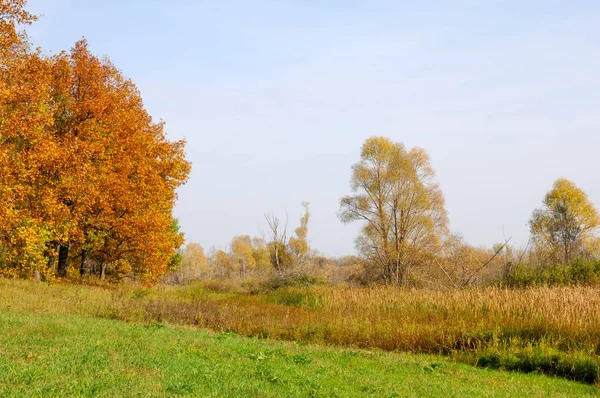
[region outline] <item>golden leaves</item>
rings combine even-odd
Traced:
[[[543,208],[535,210],[530,220],[530,229],[538,250],[550,260],[567,264],[575,257],[583,254],[587,251],[591,252],[597,247],[598,237],[597,233],[600,227],[600,216],[584,191],[579,188],[572,182],[566,179],[559,179],[554,183],[553,188],[545,195]]]
[[[379,276],[387,281],[402,284],[411,267],[420,258],[429,256],[438,247],[440,238],[447,233],[447,219],[442,192],[434,181],[435,175],[428,156],[424,150],[417,148],[407,151],[403,144],[394,142],[384,137],[371,137],[363,144],[360,161],[353,166],[351,185],[354,194],[343,197],[340,201],[341,209],[339,215],[343,222],[362,221],[363,225],[362,235],[356,240],[358,248],[374,267]]]
[[[2,52],[0,62],[0,218],[4,228],[0,236],[0,246],[6,254],[1,262],[11,267],[43,268],[54,254],[52,249],[57,243],[86,251],[88,260],[99,264],[118,277],[133,272],[153,281],[166,271],[169,258],[182,243],[184,237],[173,227],[172,209],[175,199],[175,189],[187,180],[191,168],[184,155],[185,141],[171,142],[167,140],[162,123],[155,124],[144,108],[138,89],[109,60],[101,60],[90,53],[86,40],[78,41],[71,50],[48,58],[30,50],[25,39],[15,34],[15,23],[29,23],[35,19],[23,10],[24,0],[5,0],[0,3],[0,44]]]

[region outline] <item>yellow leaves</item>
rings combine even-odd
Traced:
[[[44,270],[45,264],[45,255],[47,250],[46,243],[51,231],[37,220],[26,217],[23,217],[18,225],[4,230],[4,235],[2,245],[3,252],[2,265],[12,264],[12,269],[18,274],[26,274],[32,277],[34,272],[40,272]]]
[[[291,238],[289,242],[289,246],[292,253],[296,258],[296,262],[303,262],[309,254],[309,247],[307,239],[308,229],[308,223],[310,218],[309,207],[309,202],[303,202],[302,205],[304,208],[304,215],[301,217],[300,224],[295,230],[295,235],[297,236]]]
[[[237,270],[242,270],[240,271],[245,272],[247,268],[254,268],[256,264],[253,254],[254,250],[252,246],[250,236],[238,236],[233,239],[231,246],[232,256],[235,262]]]
[[[544,253],[548,260],[568,263],[575,257],[583,254],[587,251],[592,251],[598,238],[597,234],[600,227],[600,215],[588,198],[586,194],[572,182],[566,179],[559,179],[554,183],[553,188],[545,195],[543,208],[535,210],[530,220],[531,232],[538,250]]]
[[[402,151],[405,148],[400,144],[395,143],[386,137],[371,137],[366,140],[361,149],[361,158],[365,160],[372,160],[377,163],[389,160],[393,155],[395,151],[400,146]]]
[[[213,256],[213,262],[215,267],[218,268],[225,270],[229,270],[233,268],[232,261],[230,257],[222,250],[217,250]]]
[[[583,229],[596,228],[600,223],[600,217],[597,211],[593,205],[589,200],[586,193],[581,190],[572,182],[566,179],[559,179],[554,184],[553,188],[546,196],[544,202],[545,206],[556,211],[564,211],[563,208],[568,208],[572,215],[578,219]]]
[[[351,186],[354,194],[344,197],[340,201],[341,209],[339,215],[343,222],[362,221],[363,225],[362,235],[357,239],[357,247],[377,270],[381,277],[395,283],[403,283],[403,279],[410,267],[422,257],[438,249],[440,238],[447,233],[447,217],[442,193],[435,181],[435,175],[428,156],[424,150],[417,148],[407,151],[403,144],[394,142],[385,137],[371,137],[365,142],[362,149],[360,161],[354,165]]]

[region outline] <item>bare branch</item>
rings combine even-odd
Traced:
[[[477,274],[483,269],[491,263],[501,252],[508,244],[512,238],[511,236],[508,240],[505,240],[505,242],[501,247],[497,249],[492,257],[485,263],[471,274],[471,276],[464,282],[463,286],[467,286],[471,284],[472,280],[475,276]]]

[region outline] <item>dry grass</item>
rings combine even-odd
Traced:
[[[484,365],[535,371],[540,370],[590,382],[598,380],[597,356],[600,351],[600,287],[542,287],[519,290],[492,288],[445,291],[414,290],[382,287],[369,288],[327,287],[279,290],[262,295],[216,293],[199,286],[183,287],[157,287],[149,290],[124,286],[109,289],[74,285],[49,286],[36,282],[0,280],[0,307],[18,311],[37,311],[59,313],[70,313],[140,322],[162,322],[196,326],[221,331],[233,331],[242,335],[367,348],[375,348],[423,353],[440,353],[474,364],[485,357]],[[581,365],[585,367],[586,377],[579,377],[576,368]]]

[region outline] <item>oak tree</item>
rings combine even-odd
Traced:
[[[26,35],[18,30],[19,25],[30,23],[36,18],[24,11],[25,0],[0,0],[0,221],[3,227],[0,233],[0,272],[26,276],[42,272],[47,274],[56,266],[57,276],[66,277],[69,264],[77,261],[80,275],[95,271],[103,278],[107,273],[117,277],[136,275],[151,283],[167,270],[173,254],[183,242],[183,236],[174,225],[172,213],[177,188],[187,180],[190,168],[184,153],[185,141],[168,141],[163,124],[154,122],[145,109],[139,91],[108,59],[100,59],[91,54],[85,41],[79,41],[71,51],[48,57],[30,48]]]
[[[31,50],[27,37],[19,28],[34,21],[35,17],[24,10],[25,0],[1,0],[0,5],[0,220],[2,226],[0,233],[0,273],[27,276],[42,272],[47,239],[55,227],[50,216],[54,204],[44,177],[43,168],[54,160],[49,148],[44,148],[46,128],[52,123],[50,97],[50,65],[40,52]]]

